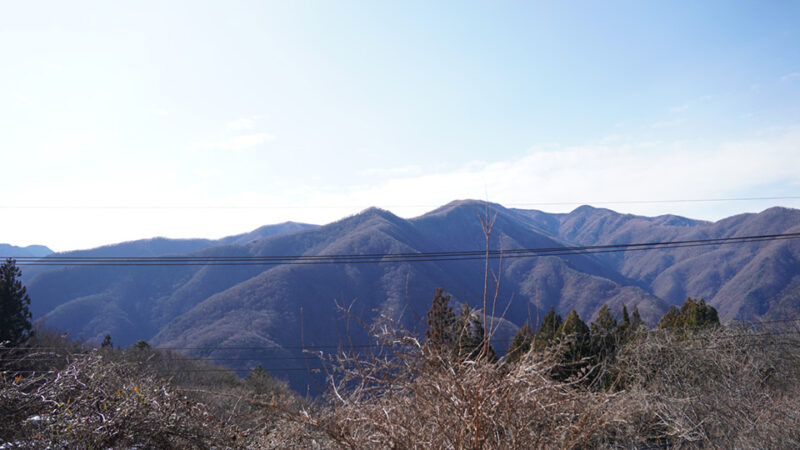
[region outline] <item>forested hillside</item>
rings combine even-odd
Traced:
[[[75,266],[40,269],[28,282],[34,317],[48,326],[71,331],[69,335],[98,343],[108,332],[123,346],[143,339],[157,346],[203,348],[202,355],[229,359],[229,365],[240,370],[248,369],[254,347],[270,360],[267,369],[296,369],[300,345],[326,345],[367,339],[360,327],[347,328],[341,308],[358,321],[390,320],[418,333],[424,328],[422,316],[436,287],[444,287],[456,302],[482,309],[485,268],[483,259],[331,264],[132,266]],[[582,253],[518,258],[510,256],[490,261],[489,299],[494,298],[494,275],[500,275],[494,315],[504,317],[495,339],[508,340],[524,322],[537,323],[552,306],[563,317],[573,308],[583,317],[591,320],[605,303],[614,311],[637,308],[644,322],[652,325],[673,305],[681,304],[688,296],[703,298],[719,310],[721,321],[779,318],[800,311],[800,243],[795,239],[722,245],[603,253]],[[145,241],[85,251],[80,255],[160,255],[186,246],[198,248],[183,255],[193,257],[251,257],[293,255],[346,255],[446,252],[486,248],[481,219],[488,211],[483,201],[456,201],[414,219],[404,219],[375,208],[321,227],[279,227],[277,233],[255,233],[219,241],[190,241],[161,246],[159,242]],[[582,207],[566,215],[514,209],[490,203],[488,212],[493,221],[489,248],[506,250],[672,241],[800,232],[800,211],[776,207],[757,214],[746,214],[711,223],[671,216],[647,217],[620,214],[610,210]]]

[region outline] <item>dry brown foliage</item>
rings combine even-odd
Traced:
[[[190,401],[162,380],[140,372],[131,366],[107,361],[98,351],[76,357],[61,369],[39,374],[4,374],[0,380],[0,413],[4,417],[0,429],[0,441],[13,443],[22,448],[100,448],[123,447],[154,448],[202,448],[235,446],[235,431],[211,415],[203,404]]]
[[[409,335],[384,328],[375,334],[384,345],[380,352],[370,355],[343,352],[328,361],[327,394],[315,402],[305,401],[274,388],[271,382],[254,390],[248,383],[228,380],[230,374],[214,375],[185,371],[186,379],[164,378],[171,360],[167,358],[147,369],[137,357],[99,350],[73,355],[51,373],[28,374],[6,370],[0,382],[0,444],[29,448],[359,448],[440,448],[444,449],[557,448],[800,448],[800,344],[796,330],[712,329],[697,332],[641,331],[620,348],[613,363],[604,367],[581,361],[582,372],[562,383],[551,376],[563,364],[562,349],[528,353],[516,364],[461,360],[424,344]],[[599,373],[613,374],[612,384],[587,382]]]
[[[627,395],[640,395],[647,418],[663,437],[676,446],[711,446],[719,448],[800,448],[800,342],[795,330],[764,330],[741,328],[717,328],[708,330],[685,333],[654,331],[642,333],[618,355],[617,367]]]
[[[387,351],[369,358],[340,354],[328,379],[330,389],[324,405],[285,414],[284,424],[292,430],[284,444],[310,448],[433,448],[462,449],[493,448],[800,448],[800,350],[795,333],[777,334],[751,330],[718,328],[686,334],[643,330],[622,348],[612,369],[616,383],[603,389],[585,380],[599,371],[589,365],[580,375],[561,383],[550,376],[559,365],[559,348],[545,353],[530,352],[517,364],[507,366],[480,361],[458,362],[408,337],[382,335]]]
[[[314,410],[301,411],[291,417],[295,423],[304,425],[295,436],[297,444],[319,442],[321,431],[327,439],[327,446],[350,448],[574,448],[595,447],[620,443],[632,444],[644,441],[641,435],[624,425],[632,409],[629,398],[618,393],[600,393],[587,390],[578,379],[563,383],[554,381],[549,375],[556,363],[550,355],[531,353],[519,364],[509,367],[484,361],[460,361],[409,338],[384,337],[388,352],[371,358],[340,357],[329,379],[330,387],[327,404]],[[313,432],[306,436],[299,432],[305,429]]]

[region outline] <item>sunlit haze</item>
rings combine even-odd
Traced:
[[[67,250],[155,236],[216,238],[287,220],[323,224],[375,205],[410,218],[456,199],[485,199],[508,206],[564,213],[584,203],[628,213],[651,215],[670,213],[711,220],[777,205],[800,208],[800,2],[299,2],[85,2],[5,2],[0,17],[0,141],[2,184],[0,242]],[[740,199],[736,200],[671,202],[672,200]]]

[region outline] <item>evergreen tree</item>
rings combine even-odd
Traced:
[[[427,314],[426,345],[439,351],[444,351],[453,348],[454,342],[453,328],[455,324],[456,319],[450,304],[450,295],[444,295],[442,288],[437,288],[433,299],[431,308]]]
[[[638,308],[638,305],[636,305],[632,314],[632,316],[630,328],[631,333],[635,332],[636,331],[642,326],[643,322],[640,315]]]
[[[101,348],[113,348],[113,345],[110,334],[106,334],[101,344]]]
[[[498,356],[488,340],[488,336],[486,335],[484,327],[478,314],[472,314],[471,321],[472,337],[473,341],[477,341],[479,343],[478,348],[479,352],[477,356],[481,356],[485,360],[493,363],[498,360]]]
[[[478,358],[484,350],[483,348],[485,336],[485,330],[478,315],[473,312],[466,303],[464,303],[460,314],[455,323],[455,337],[456,350],[459,360],[474,360]],[[484,356],[486,360],[493,362],[497,360],[497,355],[491,345],[487,345]]]
[[[533,345],[534,350],[540,352],[550,345],[557,336],[562,325],[562,319],[560,315],[556,314],[552,305],[550,309],[544,317],[540,326],[534,338]]]
[[[679,328],[682,324],[679,310],[672,304],[669,309],[661,319],[658,324],[656,328],[663,329],[670,329]]]
[[[705,303],[704,298],[699,300],[688,298],[681,307],[681,313],[685,316],[684,327],[686,328],[693,329],[711,326],[719,326],[719,321],[718,314],[715,308]]]
[[[509,347],[506,354],[505,361],[510,364],[518,362],[524,354],[525,355],[530,350],[534,337],[534,333],[532,328],[527,321],[518,331],[515,335],[512,342]]]
[[[577,336],[583,338],[589,338],[589,328],[584,321],[582,321],[576,310],[572,309],[567,316],[558,333],[560,337]]]
[[[623,304],[621,321],[618,325],[616,333],[618,342],[621,343],[627,341],[631,331],[631,320],[626,305]]]
[[[588,363],[583,359],[591,355],[590,329],[580,318],[576,311],[572,310],[565,319],[558,334],[558,338],[561,344],[558,357],[561,361],[561,365],[554,373],[555,378],[564,380],[578,373]]]
[[[259,395],[282,392],[286,387],[278,380],[274,378],[265,370],[261,364],[259,364],[254,368],[252,369],[245,380],[246,385],[256,394]]]
[[[472,313],[467,303],[464,303],[460,313],[455,323],[455,345],[460,360],[469,359],[474,359],[478,354],[482,340],[482,335],[479,339],[475,334],[472,328],[473,323],[472,318]]]
[[[629,329],[631,324],[630,317],[626,305],[623,305],[622,314],[622,322],[619,326],[625,330]]]
[[[598,311],[598,315],[594,322],[591,325],[591,330],[592,334],[598,334],[602,333],[611,334],[617,329],[617,322],[610,312],[610,308],[604,303]]]
[[[598,312],[598,316],[591,325],[591,340],[592,352],[600,360],[610,357],[614,352],[616,348],[616,342],[618,335],[618,326],[616,321],[611,314],[608,306],[605,303]]]
[[[675,330],[684,329],[695,329],[712,326],[719,326],[719,321],[718,314],[715,308],[705,303],[704,299],[697,300],[688,297],[679,310],[673,305],[658,323],[658,328],[663,329],[671,329]]]
[[[0,343],[9,346],[17,346],[24,343],[33,335],[31,321],[32,316],[29,310],[30,300],[25,288],[19,279],[23,273],[16,265],[15,260],[9,258],[0,267]]]

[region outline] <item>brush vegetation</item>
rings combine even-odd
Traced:
[[[313,399],[301,398],[258,366],[245,379],[222,367],[150,347],[144,340],[126,349],[114,348],[110,336],[100,348],[87,346],[41,330],[21,346],[2,348],[2,375],[0,379],[0,441],[7,448],[429,448],[689,448],[709,446],[724,448],[799,448],[800,444],[800,347],[796,330],[758,327],[721,327],[705,302],[689,299],[652,331],[625,310],[617,320],[606,307],[589,326],[573,313],[563,319],[553,312],[545,317],[535,333],[531,326],[523,327],[503,358],[498,359],[476,314],[465,307],[459,315],[453,313],[447,297],[438,291],[428,315],[427,340],[389,322],[367,327],[381,347],[368,355],[343,351],[325,359],[325,394]]]

